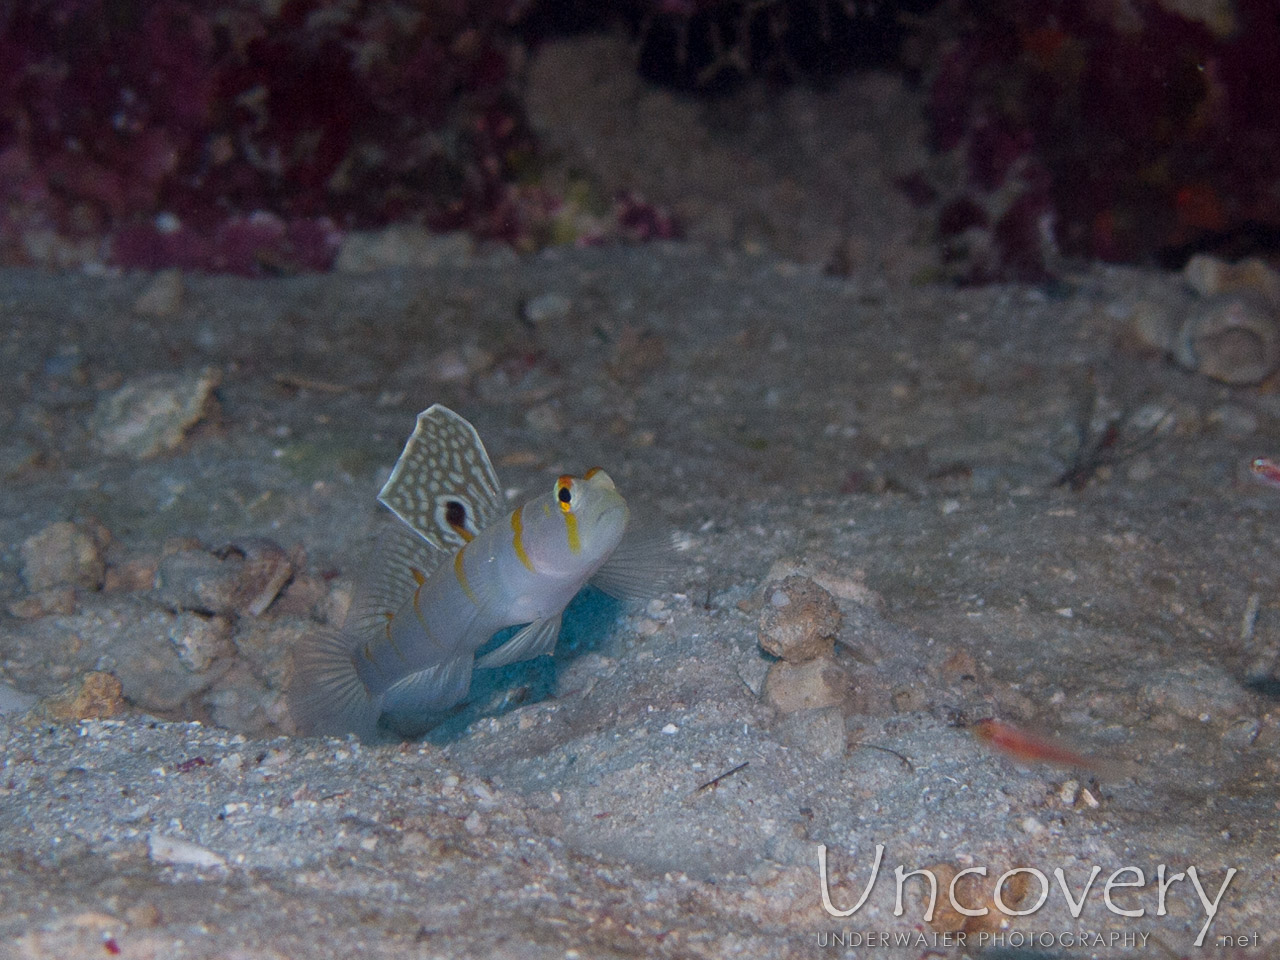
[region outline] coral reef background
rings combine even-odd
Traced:
[[[1269,0],[1120,0],[1093,3],[959,0],[864,3],[823,0],[634,0],[595,4],[519,0],[212,2],[109,3],[104,0],[45,0],[8,6],[0,21],[0,256],[5,262],[190,268],[256,274],[329,269],[348,232],[406,222],[532,249],[551,244],[670,238],[697,227],[668,212],[677,191],[636,192],[614,171],[579,166],[566,178],[557,152],[531,119],[532,57],[565,40],[606,31],[628,39],[591,66],[676,92],[668,117],[677,128],[685,103],[764,114],[795,113],[788,90],[835,96],[837,113],[865,109],[843,78],[873,69],[896,76],[921,98],[912,108],[927,117],[931,151],[895,185],[917,206],[925,231],[944,248],[937,272],[966,282],[1054,276],[1062,256],[1178,266],[1197,249],[1235,256],[1271,250],[1280,227],[1280,89],[1268,79],[1280,44],[1280,18]],[[636,148],[680,168],[683,142],[658,138]],[[794,131],[777,123],[760,131],[780,151]],[[618,124],[630,117],[631,102],[617,98],[604,104]],[[842,144],[833,136],[820,153],[831,163],[843,163]],[[611,78],[604,89],[622,94],[629,84]]]

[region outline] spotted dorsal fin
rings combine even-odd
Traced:
[[[418,415],[417,424],[378,499],[412,529],[437,548],[451,553],[463,545],[502,514],[504,505],[496,474],[477,432],[469,422],[448,408],[436,403]]]

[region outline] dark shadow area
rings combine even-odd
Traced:
[[[659,85],[704,96],[731,93],[748,80],[763,78],[782,85],[801,83],[823,86],[856,69],[900,67],[902,45],[922,18],[937,5],[937,0],[906,0],[894,3],[846,3],[829,0],[777,0],[770,2],[732,0],[716,3],[690,3],[680,8],[635,0],[606,4],[544,0],[523,14],[517,32],[532,46],[545,39],[607,29],[624,23],[636,40],[636,68],[645,79]]]
[[[609,635],[625,603],[593,587],[587,587],[576,596],[566,609],[554,655],[512,664],[496,669],[474,671],[468,700],[446,714],[423,734],[423,738],[442,747],[465,736],[470,725],[486,716],[501,716],[510,711],[555,696],[557,666],[598,648]],[[518,625],[499,632],[477,653],[477,657],[499,647],[514,635],[524,625]]]

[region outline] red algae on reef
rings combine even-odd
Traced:
[[[0,22],[0,259],[10,262],[109,262],[128,267],[176,266],[250,274],[328,268],[343,231],[408,218],[498,235],[512,232],[506,213],[513,163],[533,148],[520,109],[507,89],[510,42],[503,34],[517,6],[512,0],[414,4],[372,0],[339,6],[308,0],[273,5],[164,0],[149,4],[114,4],[101,0],[48,0],[9,7]]]
[[[1253,232],[1280,230],[1280,159],[1271,146],[1280,138],[1280,87],[1271,81],[1280,31],[1272,0],[1239,0],[1195,6],[1150,0],[1115,5],[1013,0],[994,4],[960,1],[943,7],[943,37],[930,82],[930,117],[938,150],[958,152],[968,171],[968,184],[943,200],[940,228],[945,240],[962,210],[985,208],[993,232],[975,249],[956,249],[954,270],[961,279],[1036,279],[1046,273],[1054,252],[1129,263],[1158,255],[1175,261],[1204,244],[1232,245]],[[1053,247],[1044,244],[1044,229],[1052,230]]]

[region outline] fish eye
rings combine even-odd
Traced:
[[[572,481],[572,477],[567,476],[563,476],[557,481],[556,488],[556,498],[559,503],[562,510],[566,512],[571,512],[573,500]]]

